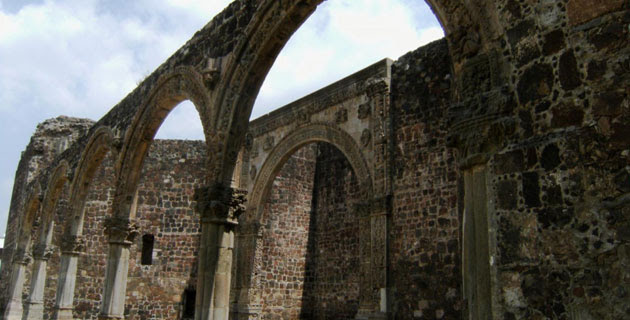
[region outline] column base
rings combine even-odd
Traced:
[[[3,319],[6,320],[21,320],[22,318],[23,312],[22,305],[21,301],[11,301],[7,306],[7,307],[4,312],[4,316]]]
[[[39,320],[43,319],[44,313],[44,306],[42,302],[32,302],[28,303],[25,310],[24,311],[24,315],[23,319],[30,320]]]
[[[262,306],[258,305],[237,304],[233,304],[231,310],[231,319],[238,320],[254,320],[259,319],[262,311]]]
[[[377,320],[388,319],[388,317],[387,313],[378,311],[374,311],[365,309],[359,309],[356,316],[355,315],[355,319],[360,320]]]
[[[124,316],[107,315],[99,314],[97,319],[100,320],[118,319],[124,319]]]
[[[55,320],[73,320],[73,309],[71,308],[67,308],[57,307],[53,315],[52,319]]]

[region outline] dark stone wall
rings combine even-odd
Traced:
[[[261,298],[263,302],[262,319],[297,319],[300,315],[305,285],[305,273],[307,261],[307,247],[312,226],[311,212],[317,147],[314,143],[300,149],[288,159],[274,180],[269,197],[266,203],[261,223],[263,229],[262,244],[256,254],[260,256],[260,267],[258,271],[260,279]]]
[[[306,262],[306,278],[304,288],[302,319],[330,319],[333,314],[336,319],[353,319],[359,308],[359,289],[360,283],[359,218],[353,207],[359,200],[357,179],[347,159],[337,148],[325,143],[319,143],[316,168],[314,177],[313,204]]]
[[[630,286],[628,267],[629,238],[628,161],[630,110],[628,106],[628,55],[628,26],[630,14],[620,1],[574,1],[556,3],[547,20],[523,14],[532,8],[531,4],[507,1],[520,18],[510,24],[504,54],[512,59],[512,77],[510,83],[516,90],[515,129],[505,146],[489,163],[494,177],[491,182],[495,197],[498,277],[500,300],[499,312],[505,319],[526,318],[563,318],[626,319],[630,311],[627,303]],[[568,14],[551,14],[556,11]]]
[[[389,275],[391,286],[391,315],[397,319],[408,319],[416,317],[424,319],[454,319],[460,317],[462,308],[460,240],[461,218],[458,208],[458,167],[456,151],[447,146],[448,124],[447,113],[451,95],[451,74],[448,47],[445,40],[439,40],[401,57],[392,67],[392,111],[394,120],[393,191],[393,206],[389,237],[390,262]]]
[[[126,319],[169,319],[180,318],[183,310],[184,291],[196,287],[197,252],[200,228],[199,216],[193,210],[195,203],[193,199],[195,188],[202,186],[205,178],[205,144],[201,141],[154,140],[144,164],[138,194],[137,224],[140,233],[131,248],[125,311]],[[114,169],[111,153],[106,158],[98,170],[90,187],[85,209],[83,232],[86,242],[86,252],[79,257],[74,304],[74,316],[78,319],[96,319],[100,308],[108,250],[107,238],[103,233],[105,219],[110,216],[114,189]],[[59,249],[55,247],[55,253],[48,262],[45,296],[46,319],[51,317],[54,306],[59,265]],[[146,234],[155,235],[152,265],[141,265],[142,236]],[[53,243],[59,243],[65,215],[68,209],[66,204],[67,192],[58,203]],[[24,293],[29,293],[26,283]]]

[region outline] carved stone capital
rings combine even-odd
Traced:
[[[197,210],[201,216],[202,223],[211,223],[232,225],[236,225],[239,216],[245,211],[246,191],[222,186],[223,185],[216,185],[211,187],[207,187],[196,189],[195,198],[197,202]]]
[[[45,244],[38,244],[32,247],[32,255],[35,260],[40,260],[47,261],[51,257],[53,253],[53,249],[49,246]]]
[[[28,251],[23,248],[18,248],[15,252],[13,256],[12,262],[13,264],[17,264],[28,265],[32,259],[31,255]]]
[[[129,219],[113,217],[105,220],[105,233],[108,237],[109,243],[112,244],[119,244],[128,246],[131,245],[134,239],[138,234],[138,229],[136,225],[131,221]]]
[[[78,255],[85,250],[85,240],[82,236],[66,234],[61,239],[60,247],[62,254],[71,255]]]

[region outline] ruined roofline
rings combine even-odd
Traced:
[[[254,132],[262,130],[268,131],[267,125],[271,122],[280,118],[286,117],[287,114],[297,112],[301,109],[306,109],[312,105],[317,108],[316,102],[325,100],[337,94],[351,89],[351,87],[368,79],[380,77],[383,78],[390,78],[391,73],[390,68],[394,61],[389,58],[385,58],[369,66],[324,87],[279,108],[250,121],[248,132]],[[302,110],[306,113],[313,113],[313,110]],[[325,108],[324,105],[318,108]]]

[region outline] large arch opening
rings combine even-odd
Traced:
[[[449,21],[442,21],[449,39],[440,40],[413,51],[399,58],[392,67],[392,91],[390,96],[395,117],[391,119],[387,167],[373,168],[379,172],[384,172],[391,177],[392,193],[381,195],[390,215],[375,224],[387,224],[386,237],[387,288],[379,291],[381,304],[371,309],[383,311],[393,318],[421,314],[434,314],[438,317],[460,317],[466,308],[462,301],[472,297],[464,297],[462,290],[462,278],[461,241],[463,206],[464,189],[463,180],[459,180],[460,170],[455,148],[447,143],[449,132],[448,108],[456,95],[454,88],[456,74],[467,57],[475,56],[479,50],[480,36],[474,26],[477,16],[458,17],[467,14],[464,4],[429,1],[441,19],[448,17]],[[301,23],[315,17],[317,11],[309,18],[311,11],[320,3],[316,0],[313,6],[298,6],[279,9],[269,5],[270,17],[275,10],[288,12],[267,30],[252,31],[250,39],[260,41],[260,45],[243,45],[244,63],[227,70],[227,76],[248,74],[245,79],[225,80],[226,86],[244,94],[236,96],[232,115],[229,134],[239,141],[245,133],[245,120],[255,97],[253,87],[258,89],[288,38],[299,33]],[[228,145],[222,167],[229,168],[233,162]],[[252,302],[256,295],[245,296],[241,290],[236,295]],[[257,48],[258,52],[248,52],[249,48]],[[487,264],[488,258],[480,262]],[[470,30],[471,34],[461,34]],[[242,91],[236,87],[247,88]]]
[[[257,96],[250,118],[257,118],[316,90],[385,58],[395,58],[437,39],[444,37],[444,33],[437,18],[426,1],[390,0],[386,1],[374,0],[336,0],[323,2],[293,34],[275,60],[265,79]]]
[[[247,238],[239,238],[237,255],[246,255],[238,259],[253,259],[253,267],[249,274],[251,285],[249,294],[260,296],[260,311],[264,317],[291,319],[316,319],[334,316],[340,319],[353,318],[359,310],[360,265],[359,236],[360,217],[354,208],[356,204],[362,201],[359,183],[352,167],[343,153],[333,145],[325,142],[312,142],[301,146],[291,153],[284,162],[279,164],[275,174],[267,183],[268,187],[258,210],[259,215],[245,215],[239,225],[243,230],[257,224],[259,239],[247,244]],[[237,281],[236,287],[243,284]]]
[[[125,304],[125,319],[155,318],[160,319],[190,319],[194,316],[199,244],[201,231],[200,215],[195,209],[195,190],[206,185],[206,164],[207,154],[203,128],[193,101],[185,100],[175,106],[159,127],[142,163],[136,194],[136,201],[134,219],[138,234],[131,244]]]

